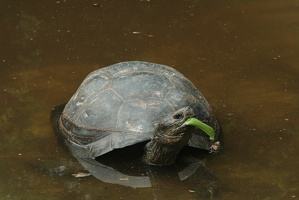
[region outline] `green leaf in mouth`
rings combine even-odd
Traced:
[[[215,134],[215,133],[214,129],[210,126],[199,120],[195,118],[190,118],[183,124],[185,125],[189,125],[194,126],[200,129],[206,133],[206,134],[210,136],[210,140],[214,140]]]

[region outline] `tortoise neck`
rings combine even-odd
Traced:
[[[145,149],[145,153],[143,157],[143,161],[147,164],[151,165],[162,166],[170,165],[174,163],[179,152],[187,143],[189,139],[184,137],[180,136],[165,137],[165,135],[155,134],[154,138],[149,142],[146,144]]]
[[[145,153],[143,159],[146,164],[160,166],[170,165],[174,163],[176,159],[178,152],[176,149],[168,145],[163,144],[158,141],[154,139],[147,143],[145,149]]]

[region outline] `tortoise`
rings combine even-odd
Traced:
[[[81,158],[95,158],[116,149],[122,148],[139,143],[147,142],[144,147],[144,152],[142,160],[147,164],[161,166],[170,165],[174,163],[178,154],[183,147],[187,145],[212,152],[217,152],[220,147],[220,126],[216,118],[213,116],[211,108],[207,101],[204,97],[192,83],[178,71],[168,66],[159,64],[138,61],[120,62],[94,71],[87,76],[78,89],[65,106],[59,117],[55,125],[59,134],[63,137],[72,153]],[[193,126],[186,125],[185,123],[191,116],[201,120],[210,126],[215,130],[215,138],[213,141],[201,130]],[[55,112],[55,107],[52,113]]]

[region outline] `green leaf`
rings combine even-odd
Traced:
[[[206,133],[206,134],[210,136],[210,140],[214,140],[215,134],[215,133],[214,129],[210,126],[199,120],[195,118],[190,118],[183,124],[188,125],[194,126],[200,129]]]

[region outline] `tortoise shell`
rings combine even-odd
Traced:
[[[197,118],[204,121],[216,129],[218,125],[217,121],[213,120],[210,106],[207,101],[194,85],[185,77],[173,68],[163,65],[145,62],[131,61],[116,64],[96,70],[88,75],[66,105],[60,117],[59,124],[60,133],[67,139],[69,146],[74,153],[81,157],[97,157],[117,148],[121,148],[148,140],[154,135],[156,124],[164,117],[170,115],[179,109],[184,107],[189,106],[194,110]],[[197,148],[206,149],[210,149],[209,139],[207,135],[200,130],[198,128],[190,140],[189,145]]]

